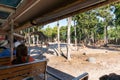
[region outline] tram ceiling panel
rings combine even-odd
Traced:
[[[16,9],[21,1],[22,0],[0,0],[0,26],[2,26],[4,22],[5,23],[7,20],[9,16],[10,18],[10,14],[11,16],[13,12],[14,13]]]

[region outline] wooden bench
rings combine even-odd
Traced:
[[[27,80],[25,79],[26,77],[29,78],[31,77],[34,78],[34,80],[46,80],[46,75],[47,61],[46,59],[42,59],[44,60],[39,60],[27,63],[15,65],[7,66],[0,67],[0,80]]]
[[[4,58],[0,58],[0,66],[2,66],[9,65],[11,62],[11,58],[9,57],[2,57]],[[15,56],[12,57],[15,59]]]
[[[88,73],[86,72],[77,77],[72,79],[73,80],[88,80]]]
[[[9,64],[11,61],[10,57],[2,57],[4,58],[0,58],[0,66]]]

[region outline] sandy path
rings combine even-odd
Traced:
[[[71,52],[72,56],[72,60],[71,61],[67,61],[65,58],[61,57],[57,57],[55,56],[49,57],[49,60],[48,65],[67,74],[71,75],[75,77],[80,75],[81,74],[85,72],[88,72],[89,74],[89,80],[99,80],[99,77],[104,76],[102,75],[113,73],[120,74],[120,51],[113,50],[103,49],[96,49],[84,48],[86,49],[81,49],[77,51],[73,51]],[[94,57],[96,62],[97,63],[91,63],[85,60],[89,57]],[[86,55],[81,54],[84,53],[85,51]]]

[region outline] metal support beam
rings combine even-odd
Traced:
[[[11,54],[11,62],[13,59],[13,50],[14,46],[13,43],[13,39],[14,27],[14,22],[12,18],[11,23],[11,29],[10,38],[10,42]]]

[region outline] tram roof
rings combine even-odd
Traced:
[[[77,13],[87,11],[92,9],[95,8],[111,3],[111,2],[120,1],[120,0],[0,0],[0,29],[1,33],[5,33],[9,31],[10,31],[10,27],[13,22],[14,22],[13,27],[14,25],[14,30],[17,31],[25,28],[30,27],[34,25],[43,25],[54,21],[68,17],[73,15]]]

